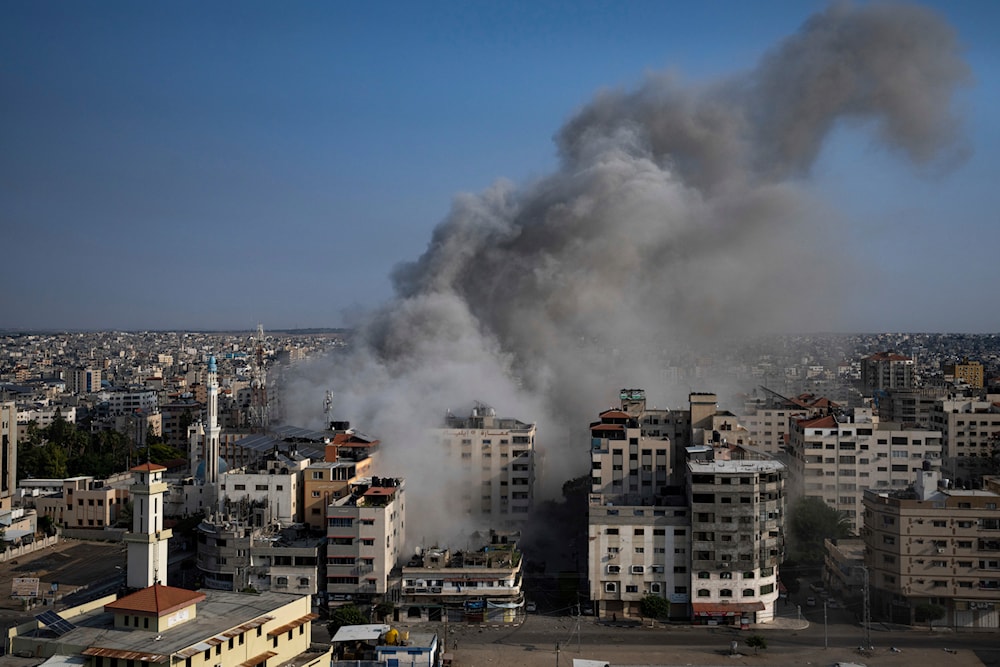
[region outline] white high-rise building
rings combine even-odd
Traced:
[[[468,418],[462,418],[449,414],[446,419],[445,427],[434,431],[450,459],[460,466],[466,485],[460,492],[461,511],[470,518],[472,527],[482,529],[516,529],[526,520],[534,501],[536,425],[509,418],[498,418],[493,408],[478,403]]]

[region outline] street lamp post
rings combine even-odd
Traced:
[[[825,597],[823,601],[824,621],[824,649],[828,649],[828,634],[827,611],[827,600]]]

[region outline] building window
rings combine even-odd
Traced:
[[[710,597],[711,594],[709,589],[698,589],[697,594],[698,597]]]
[[[754,589],[750,588],[747,588],[742,590],[742,596],[747,597],[753,597],[754,595]]]
[[[613,593],[617,592],[617,582],[605,582],[605,592],[609,593]]]

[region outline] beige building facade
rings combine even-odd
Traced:
[[[468,525],[477,530],[499,529],[508,530],[517,529],[525,523],[534,504],[536,425],[515,419],[497,417],[494,409],[478,403],[468,417],[446,416],[444,427],[433,431],[432,435],[443,448],[450,463],[457,466],[461,472],[464,485],[456,485],[456,492],[461,496],[455,499],[468,519]]]
[[[970,490],[941,487],[938,471],[926,470],[918,474],[912,491],[866,491],[864,496],[865,526],[862,534],[867,550],[866,564],[869,568],[873,617],[909,624],[917,622],[921,605],[930,604],[943,608],[946,616],[935,623],[960,629],[1000,630],[1000,495],[991,490]]]
[[[789,452],[790,494],[793,502],[801,497],[818,497],[849,519],[853,531],[858,531],[863,523],[862,501],[864,489],[902,489],[907,487],[915,471],[922,469],[924,460],[940,465],[942,448],[941,433],[936,430],[904,427],[893,423],[879,423],[868,408],[856,408],[850,413],[795,421],[790,433]]]

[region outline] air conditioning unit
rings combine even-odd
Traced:
[[[944,554],[945,552],[945,548],[941,547],[938,547],[937,549],[937,553],[940,554]]]

